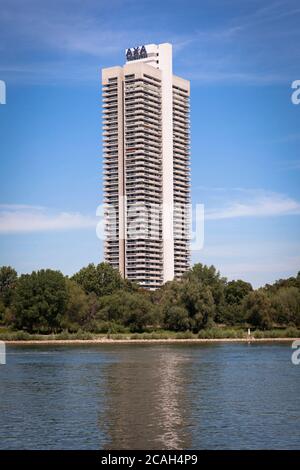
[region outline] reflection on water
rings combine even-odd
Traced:
[[[124,350],[122,357],[122,361],[114,363],[106,372],[105,378],[106,384],[106,396],[107,408],[99,421],[101,429],[107,423],[107,430],[108,440],[104,448],[171,448],[176,449],[189,447],[191,443],[184,411],[184,405],[186,401],[186,386],[185,368],[187,361],[183,351],[158,347],[156,351],[148,346],[139,349],[135,347]]]
[[[292,365],[290,344],[222,344],[201,345],[150,345],[55,346],[24,346],[8,347],[7,365],[0,368],[0,448],[5,449],[165,449],[242,448],[297,449],[300,444],[299,366]]]

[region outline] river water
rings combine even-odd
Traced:
[[[0,449],[295,449],[300,448],[300,367],[292,364],[291,359],[291,343],[261,343],[257,344],[235,343],[193,344],[186,343],[178,345],[152,344],[61,346],[7,346],[7,365],[0,365]]]

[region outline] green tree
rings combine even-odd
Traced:
[[[148,326],[156,325],[158,320],[157,311],[149,300],[148,296],[141,292],[139,293],[132,293],[124,291],[118,291],[111,295],[103,297],[100,302],[100,310],[98,316],[99,320],[111,322],[129,327],[131,331],[143,331]]]
[[[263,290],[260,290],[249,293],[244,299],[243,302],[243,309],[245,317],[250,324],[255,327],[260,328],[264,330],[271,328],[273,323],[272,318],[273,311],[271,302],[267,294]]]
[[[226,283],[226,278],[220,276],[220,272],[216,270],[215,266],[207,266],[200,263],[197,263],[188,271],[184,274],[183,278],[190,282],[205,286],[209,288],[213,297],[214,302],[215,306],[215,321],[220,322],[222,321],[223,312],[225,304],[224,292]]]
[[[253,291],[251,284],[242,280],[234,280],[227,283],[225,287],[224,293],[225,297],[225,307],[223,313],[223,321],[227,324],[233,325],[245,321],[245,318],[243,314],[242,303],[243,299],[251,292]]]
[[[190,321],[189,314],[187,310],[183,304],[181,297],[181,282],[175,280],[168,282],[159,289],[151,294],[152,298],[155,303],[160,305],[160,309],[163,320],[163,326],[168,329],[176,331],[183,331],[190,328]]]
[[[89,296],[85,292],[83,288],[74,281],[66,278],[66,284],[67,300],[65,310],[60,323],[62,328],[71,331],[77,331],[82,328],[86,327],[89,320],[89,313],[90,307]]]
[[[183,304],[189,313],[191,320],[191,326],[194,331],[198,331],[204,328],[209,327],[213,324],[215,316],[216,308],[213,295],[209,287],[203,284],[194,283],[190,282],[184,282],[182,286],[182,292],[181,297]]]
[[[213,323],[215,315],[215,305],[213,296],[209,287],[204,284],[199,280],[185,278],[180,281],[172,281],[165,286],[161,301],[163,315],[165,326],[173,330],[183,330],[185,327],[194,331],[210,326]]]
[[[34,271],[30,274],[21,275],[16,285],[13,304],[13,324],[18,329],[25,329],[31,332],[43,332],[56,331],[60,330],[60,322],[65,310],[67,302],[67,292],[65,279],[61,272],[48,269],[46,270]]]
[[[297,276],[288,278],[286,279],[281,279],[277,281],[272,285],[268,284],[264,287],[264,290],[269,293],[276,293],[279,289],[284,287],[287,288],[292,287],[296,288],[300,291],[300,272],[298,272]]]
[[[5,305],[3,306],[8,307],[11,303],[14,289],[16,285],[17,281],[17,274],[16,270],[9,266],[3,266],[1,267],[0,268],[0,301]]]
[[[71,278],[73,280],[83,287],[86,293],[94,293],[100,297],[110,294],[119,289],[124,287],[124,282],[120,275],[120,273],[110,265],[103,262],[97,265],[91,264],[83,268]],[[126,286],[128,282],[127,280]]]
[[[191,323],[189,315],[187,309],[180,305],[171,305],[164,308],[164,327],[169,330],[180,331],[185,331],[191,329]]]
[[[4,322],[5,313],[6,309],[4,304],[2,300],[0,300],[0,324]]]
[[[275,294],[271,296],[271,300],[274,310],[275,321],[279,324],[284,326],[291,325],[295,326],[300,327],[300,290],[295,287],[281,287]]]

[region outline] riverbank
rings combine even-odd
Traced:
[[[300,338],[256,338],[251,337],[247,338],[239,338],[205,339],[196,338],[192,339],[178,339],[174,338],[164,339],[116,339],[108,338],[80,340],[73,339],[73,340],[12,340],[4,342],[7,344],[14,345],[83,345],[90,344],[94,345],[105,344],[170,344],[191,343],[195,344],[208,343],[242,343],[285,342],[292,342]]]
[[[264,331],[258,330],[251,331],[249,335],[247,330],[239,328],[215,327],[202,330],[197,333],[193,333],[189,331],[183,332],[177,332],[165,330],[158,330],[150,332],[136,333],[125,332],[119,333],[95,333],[80,331],[74,333],[66,332],[62,332],[55,334],[31,334],[25,331],[17,331],[0,329],[0,340],[4,341],[9,344],[90,344],[129,343],[176,343],[189,342],[193,343],[214,342],[222,341],[227,342],[288,341],[292,341],[300,337],[300,330],[296,328],[277,329]]]

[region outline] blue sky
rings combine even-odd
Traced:
[[[300,268],[300,105],[291,104],[292,82],[300,78],[300,6],[298,1],[214,0],[167,1],[73,0],[2,0],[0,15],[0,79],[5,80],[7,88],[7,104],[0,107],[0,265],[11,264],[21,273],[44,267],[60,269],[69,275],[88,263],[102,260],[102,243],[95,234],[95,211],[101,200],[101,107],[100,70],[105,67],[124,63],[124,49],[137,44],[171,42],[174,48],[174,72],[191,80],[192,192],[193,203],[203,203],[205,207],[205,241],[203,249],[192,254],[192,260],[216,265],[228,278],[244,278],[257,286],[297,273]]]

